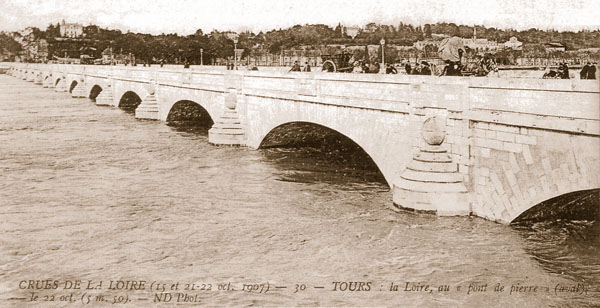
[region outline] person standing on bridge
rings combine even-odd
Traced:
[[[422,66],[420,73],[422,75],[430,75],[432,74],[429,63],[425,61],[423,61],[421,62]]]
[[[311,72],[311,67],[308,61],[306,61],[305,64],[305,66],[303,71],[306,72]]]
[[[561,63],[559,67],[559,72],[561,72],[560,77],[562,79],[568,79],[570,78],[569,73],[569,71],[567,63],[565,62],[566,63]]]
[[[360,61],[355,61],[354,60],[352,73],[363,73],[363,69],[361,64]]]
[[[412,74],[412,68],[410,62],[406,62],[406,65],[405,63],[404,67],[406,74]]]
[[[300,64],[299,66],[298,61],[295,61],[291,69],[290,68],[290,72],[297,72],[295,71],[299,72],[301,71]]]
[[[580,73],[580,79],[596,79],[595,75],[596,73],[596,67],[593,65],[588,61],[584,67],[582,69]]]
[[[397,70],[392,64],[388,63],[386,65],[386,74],[397,74]]]

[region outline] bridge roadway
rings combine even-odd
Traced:
[[[600,188],[600,85],[597,80],[552,80],[517,78],[489,78],[251,71],[226,71],[208,67],[189,69],[178,68],[28,64],[10,63],[8,74],[60,91],[69,91],[73,97],[88,97],[95,100],[97,104],[117,107],[126,103],[128,97],[138,97],[141,101],[135,112],[136,117],[165,121],[175,104],[182,101],[191,101],[202,107],[215,123],[209,131],[209,142],[259,148],[268,133],[285,124],[299,122],[314,123],[334,130],[356,142],[375,162],[392,190],[394,204],[400,207],[435,212],[439,215],[475,215],[507,224],[527,210],[543,201],[572,192]]]

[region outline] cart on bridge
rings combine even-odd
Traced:
[[[353,68],[352,64],[350,61],[353,57],[353,55],[347,52],[343,52],[338,54],[332,55],[321,55],[323,63],[322,70],[324,72],[352,72]]]

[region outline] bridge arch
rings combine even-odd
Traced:
[[[78,82],[75,80],[74,80],[70,83],[69,90],[69,91],[67,92],[72,93],[73,89],[77,86]]]
[[[410,126],[409,115],[401,112],[384,112],[377,110],[364,110],[360,108],[340,108],[334,105],[299,104],[291,100],[276,100],[269,98],[249,96],[245,99],[243,108],[249,110],[242,119],[252,123],[255,117],[261,120],[253,123],[251,128],[247,130],[247,146],[251,148],[259,148],[264,138],[275,128],[281,125],[292,122],[306,122],[316,124],[333,130],[348,138],[363,149],[373,161],[383,175],[389,187],[392,187],[394,182],[412,158],[418,140],[415,136],[414,127]],[[390,123],[394,123],[394,128],[390,129]]]
[[[118,107],[125,110],[130,112],[134,112],[137,107],[141,104],[142,100],[141,98],[136,92],[132,91],[126,91],[120,98],[119,100]]]
[[[183,99],[175,102],[171,107],[168,112],[166,119],[167,124],[181,126],[201,126],[209,128],[214,124],[214,119],[206,108],[196,101]]]
[[[343,157],[344,164],[350,165],[353,170],[359,169],[373,171],[374,173],[369,175],[369,179],[385,180],[387,185],[391,188],[392,186],[373,152],[356,141],[356,136],[353,136],[352,132],[345,131],[341,131],[323,123],[319,123],[310,121],[289,121],[291,122],[280,123],[269,128],[263,135],[257,148],[288,147],[327,147],[322,149],[326,156],[337,157]]]
[[[600,219],[600,188],[594,189],[586,189],[559,194],[538,203],[523,211],[511,220],[511,223],[518,223],[530,221],[537,221],[557,218],[579,220],[596,220]]]
[[[59,82],[63,79],[65,78],[61,76],[53,76],[53,81],[54,87],[57,87]]]
[[[97,84],[96,84],[91,87],[88,97],[91,101],[95,102],[96,100],[96,98],[102,91],[103,90],[101,86]]]

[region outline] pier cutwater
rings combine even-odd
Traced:
[[[373,159],[392,191],[394,207],[434,212],[440,215],[473,215],[508,224],[540,202],[573,192],[600,188],[600,84],[594,80],[553,80],[514,78],[489,78],[331,74],[319,73],[293,73],[246,71],[224,71],[209,68],[190,69],[10,63],[9,74],[58,91],[69,91],[73,97],[88,97],[98,104],[117,107],[127,104],[134,108],[136,118],[166,121],[172,106],[181,101],[192,101],[201,107],[214,123],[209,132],[209,142],[216,145],[236,145],[257,149],[272,130],[285,124],[299,122],[313,123],[330,128],[348,137],[361,147]]]

